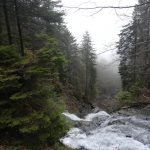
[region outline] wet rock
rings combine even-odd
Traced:
[[[98,107],[95,107],[92,111],[94,112],[92,113],[97,113],[101,111],[104,111]]]
[[[126,137],[131,138],[133,136],[129,135],[126,135]]]

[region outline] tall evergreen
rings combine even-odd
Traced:
[[[142,6],[136,7],[135,8],[133,14],[132,21],[126,26],[123,27],[125,28],[121,31],[120,35],[120,39],[118,43],[118,53],[120,56],[120,63],[119,70],[122,80],[122,84],[124,89],[127,90],[131,89],[133,85],[137,85],[137,83],[140,88],[145,88],[149,89],[150,87],[150,49],[149,45],[150,41],[150,21],[149,17],[150,13],[150,4],[148,3]],[[139,4],[149,2],[146,0],[139,0],[138,2]]]
[[[93,46],[91,40],[91,38],[88,32],[86,32],[83,37],[83,40],[81,45],[82,59],[84,65],[85,75],[84,73],[85,78],[84,85],[84,93],[85,99],[88,103],[89,102],[94,98],[95,94],[95,90],[96,74],[96,67],[95,69],[96,61],[96,56],[94,52]]]
[[[27,149],[38,149],[42,150],[47,146],[53,147],[66,132],[68,127],[61,114],[64,110],[64,105],[62,102],[63,93],[67,89],[69,94],[79,100],[84,99],[86,103],[91,103],[95,96],[95,91],[96,73],[95,64],[96,58],[89,33],[85,33],[82,43],[80,48],[72,35],[64,25],[63,22],[63,12],[55,8],[60,3],[52,0],[0,0],[0,59],[0,137],[1,144],[7,145],[23,146]]]
[[[73,92],[74,98],[75,96],[78,100],[82,99],[83,94],[84,90],[83,86],[84,82],[84,68],[81,58],[82,60],[81,52],[78,45],[76,40],[73,36],[68,30],[65,26],[61,26],[59,30],[61,30],[60,31],[57,36],[60,41],[59,43],[60,47],[64,55],[68,61],[66,68],[65,75],[66,85],[68,85],[71,90]]]
[[[42,48],[35,53],[28,52],[24,58],[20,57],[15,48],[8,46],[0,46],[0,54],[1,58],[0,63],[0,74],[1,72],[0,81],[0,131],[1,135],[0,136],[1,142],[7,142],[11,145],[14,141],[18,142],[16,144],[24,145],[33,149],[41,149],[48,144],[52,145],[60,139],[64,134],[67,128],[61,115],[63,108],[61,104],[60,97],[61,85],[59,80],[59,76],[60,72],[63,68],[65,61],[64,57],[60,53],[56,46],[55,41],[51,40],[52,43],[49,43],[49,45]]]
[[[61,51],[58,42],[60,41],[55,38],[54,32],[63,20],[62,17],[63,13],[55,10],[57,2],[46,0],[34,0],[30,1],[18,0],[0,0],[0,14],[1,18],[0,23],[0,45],[0,110],[0,138],[1,144],[7,146],[12,145],[19,146],[17,145],[23,146],[28,149],[43,149],[49,145],[51,147],[58,142],[60,138],[64,135],[68,127],[61,114],[64,110],[64,106],[62,102],[62,87],[61,78],[63,78],[62,73],[64,70],[66,64],[66,60]]]

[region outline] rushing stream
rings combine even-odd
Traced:
[[[81,150],[150,150],[150,115],[147,115],[140,113],[133,109],[134,110],[122,110],[116,113],[110,115],[104,111],[100,111],[96,113],[93,113],[89,114],[83,118],[80,118],[73,114],[67,113],[69,112],[63,113],[66,118],[71,121],[75,124],[75,128],[72,128],[65,137],[60,140],[62,143],[71,148]]]

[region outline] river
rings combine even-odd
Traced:
[[[71,129],[70,130],[65,137],[63,137],[60,141],[65,145],[71,148],[81,150],[150,150],[150,115],[146,115],[146,111],[150,111],[149,107],[145,112],[143,108],[140,112],[138,109],[131,109],[121,110],[115,113],[109,114],[107,112],[103,111],[92,112],[83,118],[80,118],[74,114],[71,114],[68,112],[63,113],[64,116],[73,123],[75,127]]]

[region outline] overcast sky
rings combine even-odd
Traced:
[[[111,45],[118,41],[118,35],[123,25],[127,24],[129,22],[130,18],[126,17],[123,17],[120,15],[125,14],[131,16],[133,11],[133,9],[114,10],[115,9],[106,9],[98,13],[96,13],[98,10],[83,10],[69,9],[65,9],[66,14],[65,19],[67,26],[72,33],[78,41],[81,41],[83,33],[88,30],[91,35],[94,46],[98,53],[110,48],[110,44]],[[62,0],[62,4],[65,6],[75,6],[86,7],[103,6],[119,6],[117,5],[124,6],[133,5],[135,4],[137,0],[87,0]],[[112,54],[108,53],[110,54],[105,54],[103,55],[109,59]],[[97,14],[93,15],[95,13]]]

